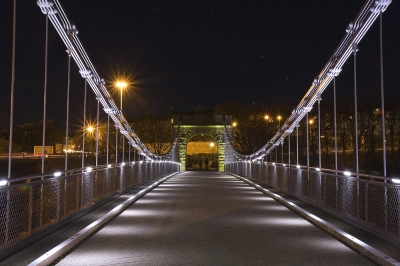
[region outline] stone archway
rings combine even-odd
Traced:
[[[208,135],[204,134],[199,134],[201,135],[196,135],[188,140],[186,147],[186,154],[185,163],[186,171],[195,171],[199,170],[204,171],[219,171],[218,161],[219,163],[218,152],[218,146],[215,139]]]
[[[215,140],[215,144],[217,145],[216,149],[218,149],[218,171],[224,171],[225,153],[226,148],[225,131],[223,117],[222,115],[202,115],[195,114],[191,115],[174,115],[172,122],[174,128],[176,132],[180,125],[180,136],[178,140],[177,147],[179,151],[179,157],[181,165],[181,171],[184,171],[186,168],[186,152],[187,146],[189,142],[194,136],[203,134],[209,136]],[[231,116],[226,116],[225,120],[228,125],[230,125],[232,120]]]

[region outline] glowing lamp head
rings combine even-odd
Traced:
[[[116,84],[116,86],[122,89],[123,88],[127,87],[127,83],[123,81],[118,81]]]

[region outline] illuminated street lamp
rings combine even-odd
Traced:
[[[210,146],[212,149],[212,161],[214,159],[213,156],[213,150],[215,143],[212,142],[211,141]]]
[[[117,87],[120,88],[120,108],[122,112],[122,94],[123,88],[126,88],[127,87],[127,83],[123,81],[118,81],[116,84]]]
[[[279,129],[281,126],[281,122],[282,116],[278,115],[277,118],[279,122]]]
[[[89,145],[90,143],[89,147],[91,150],[91,140],[95,130],[94,126],[90,125],[89,124],[86,128],[86,130],[85,130],[87,135],[89,135]],[[85,154],[81,155],[84,156],[85,156]]]
[[[115,83],[118,88],[120,88],[120,109],[122,113],[122,97],[123,93],[121,92],[124,90],[122,89],[127,87],[127,83],[123,81],[119,81]],[[118,130],[116,127],[116,158],[115,162],[117,163],[118,145]],[[124,160],[124,136],[122,136],[123,143],[122,160],[123,162]]]
[[[268,141],[268,132],[269,118],[270,118],[269,115],[265,115],[264,118],[266,122],[266,135]]]

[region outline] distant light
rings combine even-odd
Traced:
[[[296,168],[300,169],[300,165],[296,165]]]
[[[275,166],[275,162],[273,162],[272,165]]]
[[[351,172],[349,171],[345,171],[342,173],[346,176],[351,176]]]
[[[87,172],[91,172],[93,170],[92,167],[87,167],[86,170]]]
[[[56,172],[55,171],[54,176],[57,177],[61,176],[62,173],[60,172]]]
[[[392,182],[396,184],[400,184],[400,179],[398,178],[394,178],[393,177]]]
[[[0,186],[5,186],[9,183],[8,182],[7,180],[0,180]]]
[[[136,164],[134,163],[136,162],[132,162],[132,165]]]
[[[113,166],[110,164],[109,163],[107,167],[110,168]]]
[[[286,164],[281,164],[284,166],[286,166]]]
[[[125,162],[124,163],[123,161],[122,166],[125,166]]]
[[[319,168],[315,168],[316,171],[320,172],[322,170]]]

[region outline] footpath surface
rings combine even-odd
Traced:
[[[226,174],[215,172],[184,172],[173,177],[163,183],[140,199],[108,224],[58,261],[56,265],[375,265],[373,262],[362,256],[269,197],[244,182]]]

